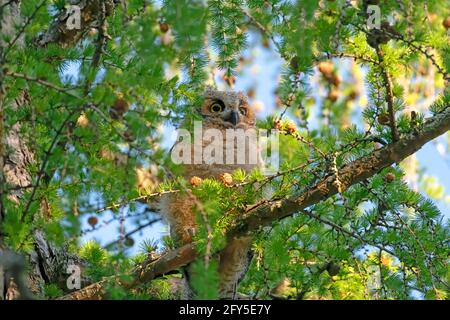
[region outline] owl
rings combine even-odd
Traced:
[[[237,169],[241,169],[248,174],[255,168],[261,165],[260,153],[254,140],[247,140],[244,144],[245,160],[237,161],[239,148],[242,154],[242,141],[227,139],[227,133],[231,132],[256,131],[255,124],[255,114],[249,104],[246,96],[241,92],[226,92],[207,89],[204,94],[204,102],[198,111],[202,119],[202,125],[203,139],[196,139],[191,145],[191,161],[184,165],[184,178],[188,181],[194,177],[219,179],[222,174],[231,173]],[[252,240],[250,235],[229,240],[225,247],[218,253],[219,291],[219,299],[235,299],[237,286],[245,274],[251,258],[251,246]],[[171,236],[177,247],[192,242],[195,234],[197,218],[194,209],[197,200],[192,196],[177,194],[166,195],[161,202],[161,211],[168,223]],[[184,271],[186,283],[184,298],[192,298],[195,294],[189,286],[190,276],[190,269],[188,265]],[[217,150],[215,163],[209,163],[202,155],[207,148]],[[206,137],[211,130],[219,134],[222,139],[211,139]],[[195,161],[195,157],[199,157],[202,161]],[[228,156],[231,149],[233,157]],[[256,158],[251,159],[256,153]]]

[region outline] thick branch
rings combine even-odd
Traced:
[[[185,265],[194,260],[197,256],[194,242],[172,251],[166,253],[156,260],[150,259],[140,266],[135,271],[135,280],[131,283],[121,283],[116,277],[112,277],[126,288],[132,288],[161,276]],[[105,289],[108,279],[106,279],[59,298],[61,300],[88,300],[101,299],[105,293]]]
[[[180,267],[185,265],[194,260],[197,256],[196,248],[195,247],[195,243],[191,243],[172,251],[168,252],[158,259],[154,261],[149,261],[145,263],[140,267],[136,271],[136,278],[132,284],[128,287],[132,287],[149,281],[157,277],[167,273]]]
[[[343,166],[339,171],[341,186],[343,190],[368,178],[374,175],[383,169],[401,161],[416,152],[426,143],[450,130],[450,106],[447,106],[442,112],[431,118],[427,121],[417,134],[411,134],[395,143],[390,144],[383,148],[375,151],[368,155]],[[338,193],[335,183],[335,175],[331,175],[326,178],[307,191],[294,198],[281,200],[274,204],[251,209],[237,222],[235,227],[231,233],[231,236],[239,236],[251,231],[255,230],[261,226],[267,225],[276,220],[289,216],[330,197]]]

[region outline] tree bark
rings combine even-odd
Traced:
[[[70,12],[63,10],[54,20],[47,30],[34,39],[34,44],[40,47],[44,47],[49,44],[55,43],[61,46],[66,47],[77,43],[91,27],[99,27],[97,21],[102,4],[104,3],[106,11],[105,13],[107,17],[112,14],[114,9],[114,0],[69,0],[70,5],[75,6],[80,9],[80,28],[70,28],[68,22],[71,16]]]

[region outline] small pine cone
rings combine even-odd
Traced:
[[[377,117],[377,119],[378,123],[382,125],[386,125],[389,124],[390,120],[389,122],[389,117],[387,113],[383,113],[381,114]]]
[[[233,180],[232,176],[230,175],[232,174],[226,173],[222,173],[224,174],[220,175],[220,180],[224,185],[229,186],[232,184]]]
[[[131,130],[127,129],[129,130],[126,130],[123,134],[123,138],[124,138],[126,142],[133,142],[135,139],[133,134]]]
[[[295,133],[297,130],[296,126],[294,122],[290,120],[290,121],[287,122],[286,127],[287,131],[291,134]]]
[[[261,112],[264,108],[264,104],[260,101],[256,100],[258,101],[254,101],[253,106],[253,110],[256,112]]]
[[[283,102],[278,95],[275,98],[275,104],[277,108],[282,108],[283,106]]]
[[[132,247],[135,243],[134,239],[131,237],[126,237],[125,241],[124,243],[126,247]]]
[[[93,226],[97,225],[98,221],[98,218],[94,216],[90,216],[87,221],[90,226],[95,227]]]
[[[450,16],[449,16],[445,18],[443,22],[443,27],[444,25],[445,29],[449,29],[450,27]]]
[[[331,276],[335,276],[339,273],[340,269],[340,265],[333,262],[329,262],[326,266],[326,269],[329,275]]]
[[[84,128],[88,126],[89,124],[89,120],[83,112],[78,118],[76,123],[77,123],[78,126]]]
[[[323,74],[325,78],[330,78],[332,74],[334,67],[333,63],[329,61],[323,61],[318,64],[318,66],[319,72]]]
[[[117,93],[117,98],[114,103],[111,110],[110,109],[110,114],[113,119],[118,119],[122,117],[124,113],[128,112],[129,106],[129,105],[127,101],[123,98],[123,94],[119,93],[118,95]]]
[[[330,79],[330,81],[335,87],[339,87],[340,83],[341,85],[342,79],[340,75],[336,73],[335,75],[334,73]]]
[[[385,44],[390,40],[390,36],[387,34],[382,30],[377,29],[373,29],[366,35],[366,39],[368,43],[371,47],[376,49],[381,44]]]
[[[274,123],[274,128],[278,130],[281,130],[282,129],[282,125],[280,120],[275,120]]]
[[[122,98],[120,98],[116,100],[114,104],[114,110],[120,114],[122,114],[128,111],[129,106],[128,102],[124,99]]]
[[[162,33],[166,33],[169,29],[169,25],[165,22],[160,22],[159,25],[160,30]]]
[[[200,177],[194,176],[190,179],[190,184],[195,187],[199,186],[201,185],[203,180]]]
[[[255,89],[253,88],[251,88],[247,90],[247,94],[248,98],[249,98],[253,99],[255,96]]]
[[[356,89],[353,89],[348,95],[348,99],[350,100],[354,100],[358,97],[359,93]]]
[[[391,172],[387,173],[384,177],[384,180],[388,183],[389,183],[395,180],[395,175],[392,173]]]
[[[147,259],[149,262],[156,261],[160,256],[160,254],[156,253],[158,252],[152,251],[150,253],[149,251],[147,255]]]
[[[332,89],[329,93],[327,97],[327,99],[328,99],[332,102],[338,101],[337,100],[339,96],[339,91],[335,89]]]

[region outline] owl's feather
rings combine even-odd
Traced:
[[[206,90],[204,102],[200,110],[203,120],[202,124],[204,133],[207,129],[216,129],[222,132],[223,140],[227,129],[255,129],[255,116],[247,101],[246,95],[241,93]],[[220,285],[219,298],[224,299],[234,299],[236,295],[236,289],[239,282],[244,276],[248,266],[252,238],[251,236],[231,239],[222,250],[218,253]],[[196,219],[194,211],[195,201],[191,196],[179,194],[169,194],[161,199],[161,211],[169,224],[172,238],[177,246],[181,246],[192,241],[196,226]],[[218,179],[222,173],[230,173],[240,168],[249,173],[261,163],[258,151],[258,159],[257,163],[230,164],[204,164],[185,164],[184,177],[188,181],[194,176],[202,178],[213,178]],[[190,275],[190,269],[188,265],[185,269],[185,274],[188,286],[185,298],[192,298],[192,292],[189,287]],[[224,141],[208,141],[201,142],[203,148],[212,143],[222,143],[225,158],[227,145]],[[203,149],[196,148],[192,145],[192,161],[195,152]],[[247,160],[250,150],[245,150]],[[238,147],[235,143],[234,148],[236,153]]]

